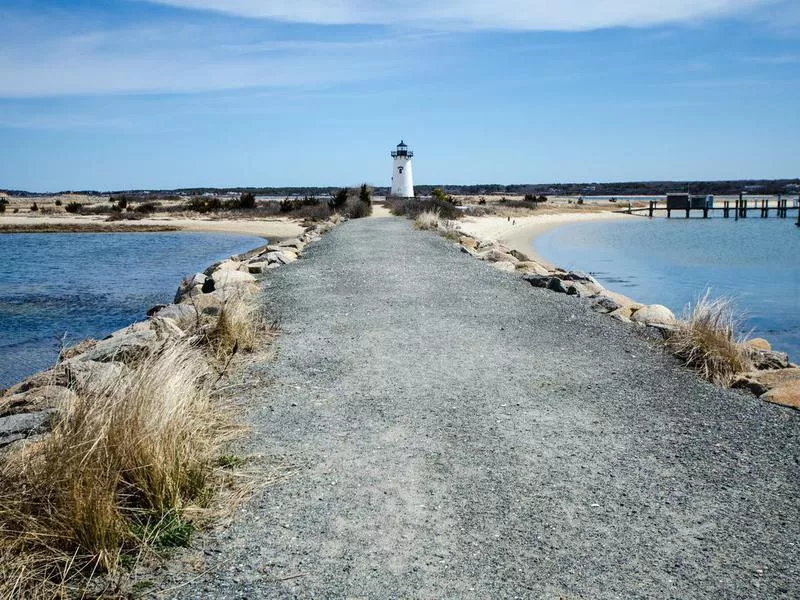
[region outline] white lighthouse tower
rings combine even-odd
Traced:
[[[393,171],[391,187],[391,196],[403,198],[414,198],[413,176],[412,163],[413,151],[409,151],[407,145],[401,140],[395,151],[390,152],[393,159]]]

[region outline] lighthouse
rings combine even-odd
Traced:
[[[391,186],[391,196],[403,198],[414,198],[414,193],[412,163],[413,151],[409,151],[407,145],[401,140],[395,151],[390,152],[393,159],[393,172]]]

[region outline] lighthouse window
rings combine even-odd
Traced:
[[[403,171],[403,167],[401,166],[400,166],[398,168],[399,173],[403,174],[402,173]]]

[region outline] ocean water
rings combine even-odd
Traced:
[[[737,222],[732,219],[652,219],[633,217],[625,221],[603,221],[571,224],[549,231],[535,240],[535,251],[558,266],[590,272],[606,287],[642,302],[664,304],[678,314],[708,289],[712,297],[730,297],[743,318],[742,332],[769,339],[775,349],[787,352],[794,361],[800,360],[800,228],[795,226],[796,219],[756,218],[751,217]]]
[[[171,302],[182,278],[203,270],[217,261],[262,245],[266,242],[259,237],[210,233],[171,233],[67,234],[0,234],[0,372],[0,388],[7,387],[29,375],[51,366],[57,357],[60,339],[64,336],[69,344],[88,337],[101,338],[113,331],[145,318],[147,309],[157,304]]]

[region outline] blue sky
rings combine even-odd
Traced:
[[[389,152],[402,136],[415,150],[415,179],[420,183],[542,183],[546,182],[797,177],[800,173],[800,5],[796,0],[409,0],[401,3],[372,0],[0,0],[0,188],[36,190],[158,188],[201,186],[250,186],[388,184],[391,168]]]

